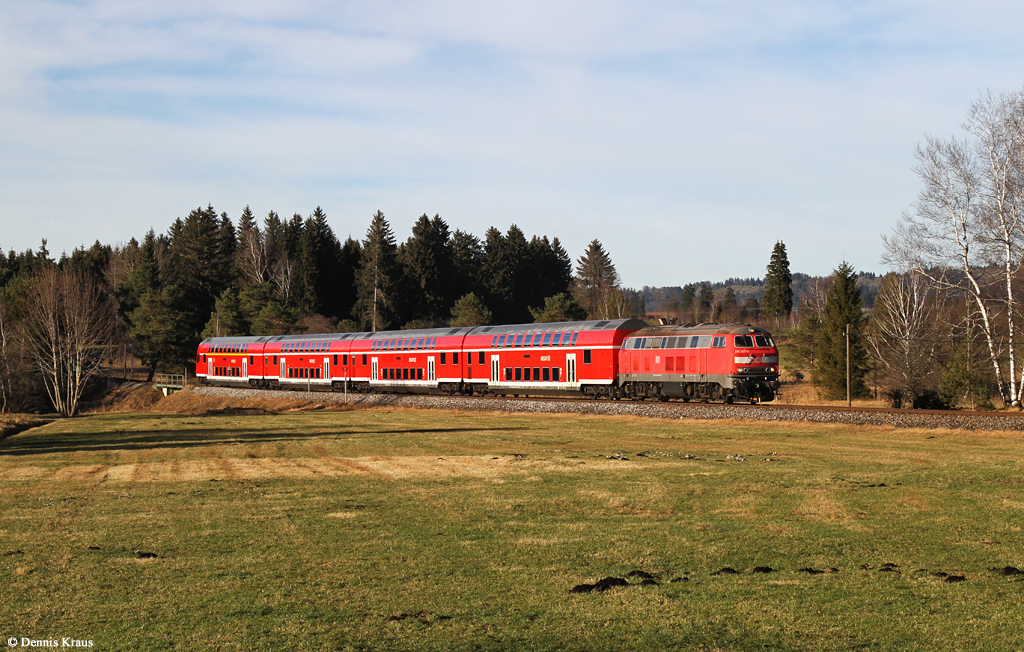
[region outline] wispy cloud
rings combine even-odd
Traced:
[[[291,214],[323,205],[340,235],[361,235],[373,210],[384,209],[401,235],[421,212],[442,213],[454,226],[477,232],[515,222],[528,232],[558,235],[576,256],[592,237],[606,242],[627,283],[657,285],[762,272],[775,239],[786,240],[795,269],[825,274],[844,257],[862,268],[877,269],[880,239],[918,192],[910,167],[912,146],[925,132],[954,133],[963,111],[981,88],[1012,88],[1021,84],[1019,28],[1024,11],[1008,3],[977,7],[935,2],[531,2],[92,2],[6,3],[0,15],[0,247],[26,248],[47,237],[55,251],[99,240],[120,242],[206,203],[237,216],[244,205]]]

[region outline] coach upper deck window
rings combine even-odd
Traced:
[[[517,348],[521,347],[522,343],[523,336],[522,334],[518,334],[515,338],[515,342],[514,346]]]
[[[561,333],[554,333],[552,336],[552,343],[551,341],[552,346],[558,346],[560,345]]]
[[[545,333],[543,337],[543,343],[542,341],[543,346],[547,346],[550,344],[551,338],[551,333]]]
[[[574,332],[572,338],[571,345],[574,346],[576,345],[577,338],[579,334],[578,332]]]
[[[500,336],[498,336],[496,348],[500,348],[504,346],[506,338],[505,334]]]

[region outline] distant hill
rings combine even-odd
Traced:
[[[754,296],[760,303],[764,294],[764,281],[760,278],[730,278],[720,282],[702,281],[692,282],[698,292],[702,283],[707,283],[715,292],[716,300],[724,294],[726,288],[732,287],[737,301],[740,305],[749,298]],[[641,291],[644,296],[647,312],[666,312],[678,303],[683,291],[683,286],[654,287],[644,286]],[[815,286],[825,288],[831,277],[811,276],[797,272],[792,274],[792,286],[794,297],[794,307],[798,307],[803,299],[813,293]],[[862,291],[862,306],[866,309],[872,308],[882,282],[882,275],[865,272],[859,275],[857,279]]]

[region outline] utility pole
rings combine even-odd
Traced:
[[[846,324],[845,330],[846,348],[846,383],[847,403],[847,407],[852,407],[851,394],[851,382],[850,359],[850,325]]]

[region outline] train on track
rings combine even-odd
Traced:
[[[331,334],[209,338],[198,346],[195,371],[200,383],[222,386],[336,391],[518,396],[581,395],[592,398],[709,401],[760,403],[773,400],[779,389],[779,352],[769,332],[742,323],[650,326],[636,319],[609,320]]]

